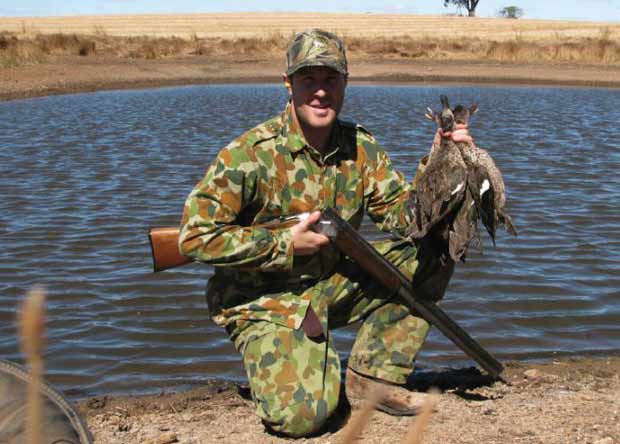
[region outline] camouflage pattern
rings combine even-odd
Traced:
[[[318,343],[306,337],[303,330],[294,330],[274,325],[270,332],[250,342],[245,349],[243,358],[258,416],[273,430],[295,437],[305,436],[320,429],[336,408],[340,391],[340,361],[329,336],[329,347],[326,342]]]
[[[317,29],[313,29],[296,34],[288,48],[287,53],[287,61],[286,74],[290,75],[301,68],[312,66],[326,66],[346,75],[348,71],[345,49],[343,42],[335,35],[329,32]]]
[[[242,354],[259,415],[272,428],[294,436],[301,436],[317,429],[334,409],[338,398],[340,378],[339,360],[332,344],[330,329],[364,320],[348,363],[357,372],[397,383],[403,382],[412,370],[414,359],[430,328],[427,323],[393,300],[391,295],[330,244],[311,256],[294,256],[290,228],[263,228],[255,225],[331,206],[357,229],[365,212],[380,230],[390,233],[393,240],[376,244],[378,250],[410,277],[427,267],[419,262],[416,248],[405,235],[411,220],[408,204],[412,187],[393,167],[388,157],[369,132],[360,126],[337,120],[324,155],[308,145],[290,111],[290,103],[283,113],[245,133],[222,150],[187,199],[182,220],[179,246],[181,253],[214,266],[215,271],[207,285],[207,299],[212,319],[227,330],[238,351]],[[300,326],[310,306],[316,314],[327,339],[322,342],[307,338]]]
[[[299,328],[310,301],[309,287],[329,275],[340,258],[340,252],[331,244],[314,256],[294,257],[290,229],[273,229],[252,227],[274,220],[331,206],[357,229],[360,225],[365,211],[380,229],[404,237],[409,224],[408,193],[410,187],[401,174],[394,170],[388,157],[369,132],[359,126],[341,121],[336,122],[326,156],[307,145],[300,129],[289,111],[290,104],[283,114],[252,129],[223,149],[209,168],[203,180],[196,186],[187,199],[181,224],[180,253],[216,267],[214,276],[209,279],[208,296],[209,307],[214,321],[222,326],[240,320],[252,321],[265,320],[291,328]]]
[[[302,329],[292,329],[266,322],[240,323],[229,327],[229,333],[237,338],[236,345],[244,350],[243,360],[258,415],[270,428],[290,436],[306,436],[319,430],[337,407],[341,384],[341,371],[339,357],[334,345],[331,330],[363,320],[347,364],[357,372],[396,383],[404,383],[413,369],[414,358],[429,332],[429,323],[411,314],[408,308],[393,301],[392,296],[347,258],[342,258],[329,278],[319,282],[310,289],[312,308],[321,320],[326,340],[318,341],[308,338]],[[375,242],[375,247],[408,276],[417,266],[416,249],[408,240]],[[246,341],[239,338],[251,338]]]

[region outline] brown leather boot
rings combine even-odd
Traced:
[[[376,408],[379,410],[394,416],[410,416],[418,414],[427,394],[416,392],[412,392],[401,386],[385,381],[362,375],[347,367],[345,384],[346,394],[349,399],[363,400],[369,398],[374,393],[379,393],[379,397]]]

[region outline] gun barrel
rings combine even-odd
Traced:
[[[414,311],[431,324],[438,328],[443,334],[475,361],[494,378],[502,380],[501,376],[504,366],[498,361],[454,321],[439,307],[432,302],[416,296],[412,286],[408,279],[393,265],[388,261],[369,243],[331,208],[327,207],[322,214],[322,218],[333,224],[336,228],[337,235],[332,240],[341,251],[355,261],[365,270],[372,275],[387,288],[396,292],[403,301]]]

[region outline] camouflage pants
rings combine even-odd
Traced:
[[[303,329],[293,330],[280,325],[262,321],[244,324],[244,328],[256,329],[259,334],[247,335],[253,338],[239,349],[243,351],[243,360],[258,415],[269,428],[294,437],[305,436],[317,431],[334,411],[338,403],[341,379],[340,362],[330,330],[363,320],[352,349],[348,365],[359,373],[396,383],[404,383],[413,369],[414,360],[428,333],[430,326],[426,321],[411,314],[409,309],[394,299],[392,294],[373,280],[355,264],[345,259],[341,261],[332,275],[314,285],[312,306],[323,326],[324,335],[320,340],[308,338]],[[373,245],[408,277],[413,275],[418,265],[415,246],[405,241],[381,241]],[[438,290],[443,294],[445,286]]]

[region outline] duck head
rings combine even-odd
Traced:
[[[469,108],[467,108],[459,104],[452,110],[456,125],[457,124],[463,125],[467,126],[470,118],[478,109],[475,101]]]
[[[478,110],[476,101],[468,108],[458,104],[454,109],[450,108],[448,97],[445,95],[441,95],[440,100],[442,105],[442,109],[441,113],[435,113],[429,106],[425,115],[426,118],[435,122],[441,130],[442,136],[448,137],[455,128],[456,123],[457,124],[467,127],[470,117]]]

